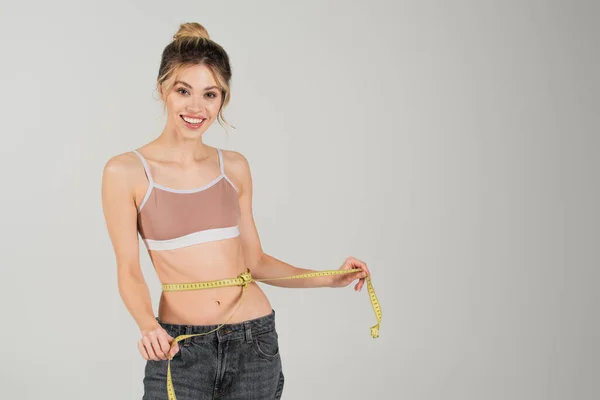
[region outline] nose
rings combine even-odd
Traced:
[[[199,112],[202,108],[202,96],[190,96],[190,100],[186,106],[186,109],[190,112]]]

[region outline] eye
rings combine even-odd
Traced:
[[[206,94],[208,95],[212,95],[212,98],[214,98],[218,97],[217,94],[214,93],[214,92],[210,92]]]
[[[187,93],[189,93],[186,89],[180,88],[176,90],[178,93],[182,93],[180,92],[183,91]]]

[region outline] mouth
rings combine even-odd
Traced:
[[[180,117],[186,126],[191,129],[196,129],[201,127],[206,119],[207,118],[196,118],[184,116],[180,115]]]

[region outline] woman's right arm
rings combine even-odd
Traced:
[[[164,331],[156,319],[152,307],[150,293],[141,269],[139,257],[139,244],[137,228],[137,210],[134,198],[134,190],[135,174],[140,166],[136,165],[130,154],[125,153],[112,158],[105,164],[102,180],[102,205],[107,228],[116,258],[119,293],[127,309],[134,319],[143,337],[138,344],[139,349],[145,359],[166,359],[166,354],[169,350],[171,337]]]

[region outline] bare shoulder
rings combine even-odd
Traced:
[[[102,181],[102,187],[103,197],[111,198],[115,195],[123,201],[131,202],[137,207],[143,198],[148,186],[148,182],[144,171],[144,167],[139,157],[131,151],[115,155],[108,159],[104,166]]]
[[[246,157],[240,152],[233,150],[222,150],[223,155],[225,164],[233,169],[241,169],[248,168],[248,161]]]
[[[247,158],[240,152],[232,150],[222,150],[226,174],[233,180],[237,187],[243,189],[251,185],[251,175],[249,162]]]
[[[143,167],[139,158],[131,151],[112,156],[104,165],[103,175],[112,180],[116,180],[125,181],[134,184],[139,175],[140,169],[143,171]]]

